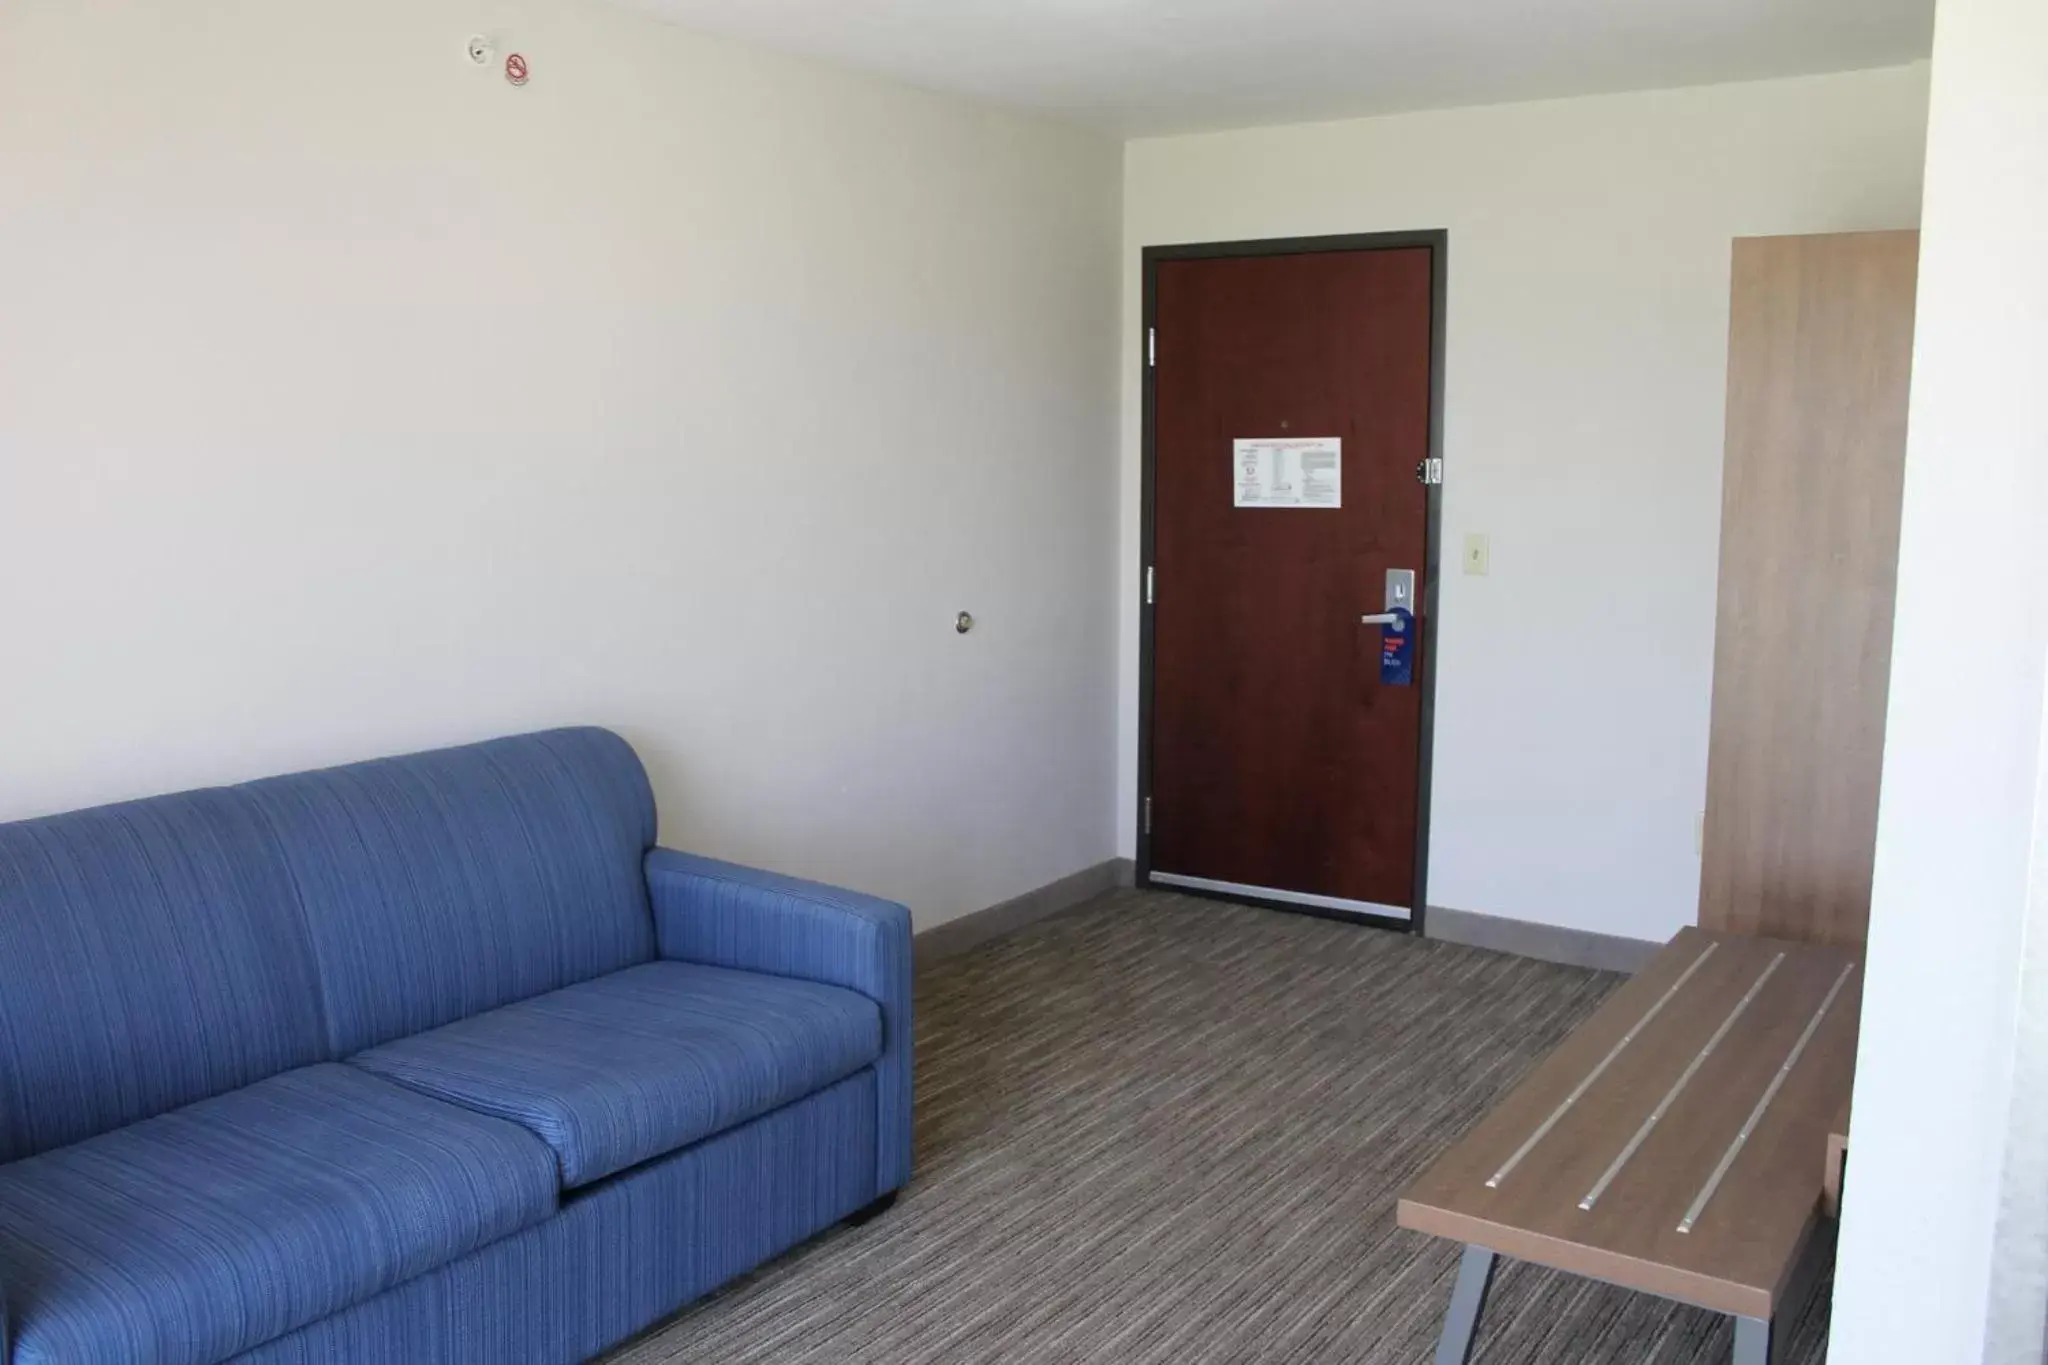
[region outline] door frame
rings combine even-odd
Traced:
[[[1155,553],[1156,377],[1149,346],[1156,322],[1158,268],[1161,262],[1427,247],[1431,252],[1432,276],[1429,437],[1427,459],[1443,460],[1448,231],[1435,229],[1149,246],[1142,248],[1142,313],[1137,346],[1141,380],[1141,538],[1137,571],[1140,631],[1139,650],[1135,882],[1139,887],[1152,886],[1151,839],[1144,813],[1152,794],[1154,655],[1154,607],[1147,599],[1146,578]],[[1199,891],[1179,886],[1161,887],[1170,891],[1423,934],[1426,920],[1438,632],[1442,483],[1426,484],[1426,547],[1418,600],[1421,623],[1420,729],[1414,886],[1408,920],[1283,901]]]

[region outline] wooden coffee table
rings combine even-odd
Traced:
[[[1847,1109],[1860,1011],[1860,954],[1843,949],[1687,929],[1577,1030],[1493,1111],[1418,1180],[1399,1201],[1400,1225],[1467,1245],[1436,1357],[1437,1365],[1467,1365],[1497,1258],[1506,1255],[1732,1315],[1736,1320],[1735,1365],[1768,1365],[1775,1316],[1823,1238],[1820,1212],[1830,1132]]]

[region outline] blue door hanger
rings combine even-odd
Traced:
[[[1384,686],[1412,686],[1415,651],[1414,617],[1407,608],[1391,607],[1386,614],[1391,615],[1394,620],[1381,625],[1380,680]]]

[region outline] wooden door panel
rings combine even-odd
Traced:
[[[1427,494],[1413,470],[1430,452],[1432,251],[1420,247],[1158,262],[1156,281],[1152,767],[1153,870],[1257,887],[1406,907],[1413,893],[1421,723],[1420,688],[1379,683],[1379,631],[1357,619],[1381,608],[1387,568],[1426,569]],[[1233,442],[1239,438],[1342,438],[1342,507],[1335,509],[1235,508]]]

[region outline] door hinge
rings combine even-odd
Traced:
[[[1416,478],[1418,482],[1427,485],[1439,485],[1443,484],[1444,462],[1441,457],[1432,457],[1419,462],[1416,468]]]
[[[1154,602],[1154,566],[1147,566],[1145,573],[1145,604],[1151,606]]]
[[[1148,367],[1156,367],[1156,328],[1148,328],[1147,343],[1147,361]]]
[[[1148,795],[1143,802],[1143,822],[1144,832],[1147,836],[1151,835],[1153,827],[1153,799]]]

